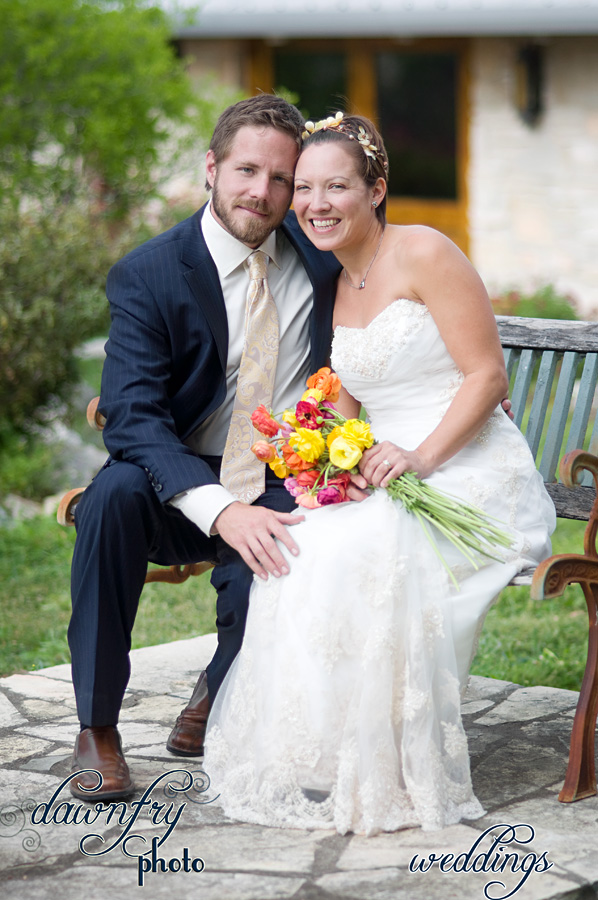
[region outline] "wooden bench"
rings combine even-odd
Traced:
[[[596,550],[598,467],[598,451],[598,419],[593,405],[598,377],[598,323],[497,316],[497,322],[507,368],[511,381],[510,394],[515,422],[523,430],[560,518],[588,520],[584,541],[584,553],[550,557],[535,570],[520,573],[511,584],[531,584],[531,596],[538,600],[560,596],[568,583],[580,584],[587,602],[589,618],[589,641],[587,662],[572,730],[569,761],[565,783],[558,798],[564,803],[596,794],[594,738],[598,705],[598,554]],[[180,583],[211,568],[211,563],[148,570],[146,581]],[[59,524],[72,525],[74,508],[85,488],[69,491],[61,501],[58,512]],[[97,411],[98,397],[88,406],[88,422],[100,432],[104,426],[103,418]],[[556,472],[563,445],[566,454],[560,470],[562,484],[556,483]]]
[[[559,795],[559,801],[570,802],[596,794],[595,757],[595,733],[598,708],[598,556],[596,545],[598,525],[598,419],[594,402],[598,375],[598,323],[498,316],[497,323],[510,380],[510,394],[515,422],[524,432],[559,517],[588,521],[584,537],[583,553],[555,555],[542,562],[533,573],[524,573],[514,579],[514,583],[531,582],[531,596],[535,601],[560,596],[568,584],[580,584],[590,617],[587,661],[571,734],[569,761],[564,785]],[[565,454],[560,465],[561,484],[556,483],[556,469],[564,447]]]

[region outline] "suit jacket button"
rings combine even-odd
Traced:
[[[163,486],[159,483],[154,483],[154,489],[156,492],[160,492],[163,488]]]

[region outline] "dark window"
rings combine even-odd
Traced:
[[[274,83],[277,89],[285,88],[298,95],[297,105],[306,118],[318,120],[339,110],[345,111],[347,87],[346,68],[347,62],[345,53],[287,51],[278,48],[274,53]]]
[[[456,155],[456,116],[457,60],[454,54],[444,54],[380,52],[376,54],[376,74],[378,97],[378,119],[389,157],[390,178],[389,195],[431,199],[455,200],[457,196]]]

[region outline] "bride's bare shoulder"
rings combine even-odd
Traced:
[[[395,225],[389,227],[391,231],[391,237],[396,251],[408,255],[424,255],[456,252],[461,253],[454,243],[445,235],[433,228],[423,225]]]

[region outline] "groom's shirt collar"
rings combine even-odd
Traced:
[[[214,218],[211,201],[204,211],[201,222],[201,227],[206,244],[221,278],[225,278],[240,266],[244,265],[249,256],[254,250],[233,236]],[[274,230],[257,249],[262,250],[279,269],[281,266],[280,251],[277,245],[277,236]]]

